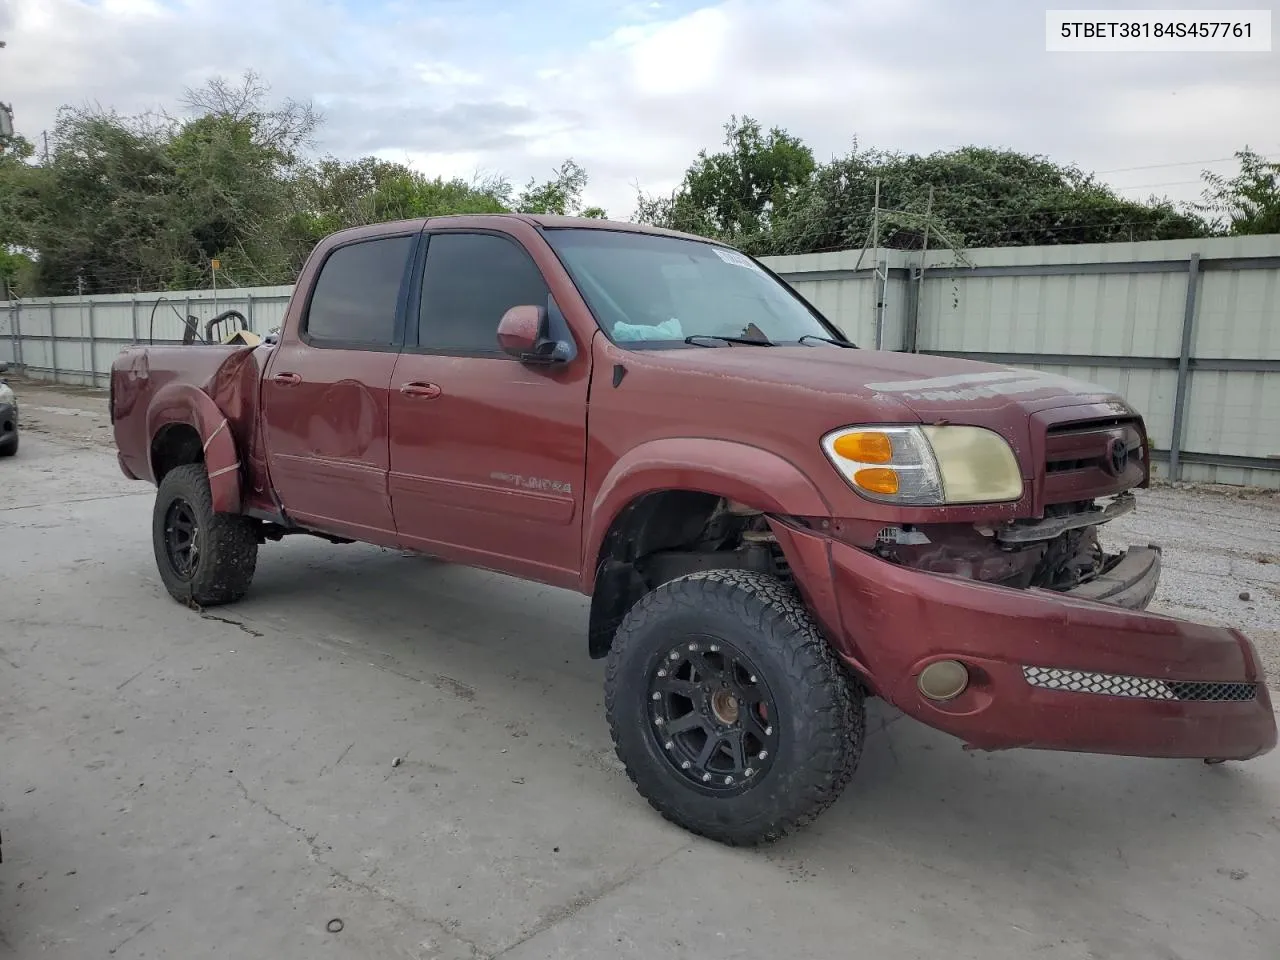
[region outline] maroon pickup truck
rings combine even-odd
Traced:
[[[249,589],[260,544],[294,534],[385,545],[578,591],[591,598],[585,652],[606,660],[607,715],[618,754],[639,790],[660,813],[690,830],[733,845],[768,841],[813,818],[832,802],[852,775],[863,745],[865,697],[875,696],[978,749],[1029,748],[1242,761],[1272,749],[1277,731],[1260,659],[1243,634],[1144,612],[1159,581],[1160,549],[1143,546],[1108,555],[1097,528],[1135,506],[1134,489],[1149,485],[1150,452],[1143,420],[1123,399],[1097,386],[1028,370],[858,348],[767,268],[736,250],[692,236],[603,221],[510,215],[390,223],[341,232],[320,242],[304,267],[278,337],[256,346],[131,347],[113,365],[110,405],[122,471],[157,485],[152,535],[160,576],[176,600],[201,607],[237,601]]]

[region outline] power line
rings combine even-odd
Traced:
[[[1233,161],[1238,159],[1234,154],[1233,156],[1202,160],[1193,160],[1152,164],[1098,171],[1093,172],[1099,176],[1117,173],[1157,169],[1164,169],[1183,166],[1188,166]],[[1280,155],[1276,153],[1260,154],[1263,158],[1271,158]]]
[[[1139,184],[1120,186],[1116,186],[1112,185],[1112,189],[1119,190],[1151,189],[1163,187],[1198,184],[1202,184],[1203,180],[1197,179],[1195,180],[1169,181],[1165,182],[1148,184]]]

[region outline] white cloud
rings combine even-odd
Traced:
[[[1006,146],[1101,170],[1229,156],[1243,144],[1280,155],[1274,117],[1280,78],[1273,55],[1075,55],[1044,52],[1043,8],[1013,0],[961,5],[950,0],[793,0],[785,4],[755,0],[647,2],[643,0],[568,0],[537,12],[492,0],[430,6],[401,1],[389,6],[274,0],[9,0],[0,6],[0,35],[10,43],[0,54],[0,99],[13,103],[18,127],[32,135],[52,125],[57,105],[92,100],[127,111],[174,104],[183,86],[253,67],[282,95],[316,99],[328,116],[321,147],[336,154],[408,158],[430,173],[470,175],[476,168],[507,173],[519,185],[530,176],[545,177],[566,156],[573,156],[592,176],[588,199],[626,217],[633,206],[635,180],[651,191],[671,189],[699,148],[718,146],[728,114],[749,114],[805,138],[821,160],[847,150],[855,134],[862,144],[924,152],[969,143]],[[1129,195],[1144,196],[1144,185],[1197,179],[1197,165],[1116,174]],[[1166,189],[1177,197],[1197,195],[1193,182]]]

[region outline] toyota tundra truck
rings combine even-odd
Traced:
[[[703,238],[629,224],[546,216],[452,216],[354,228],[324,238],[306,261],[278,332],[256,345],[132,346],[112,364],[110,409],[123,474],[157,486],[151,535],[160,577],[175,600],[200,608],[237,601],[249,591],[260,545],[296,534],[376,544],[578,591],[590,598],[584,653],[605,660],[606,713],[617,753],[638,790],[660,814],[691,831],[731,845],[768,842],[811,820],[833,802],[854,773],[864,743],[864,701],[872,696],[976,749],[1030,748],[1214,761],[1254,759],[1276,745],[1275,718],[1258,653],[1242,633],[1145,612],[1159,581],[1161,549],[1146,544],[1109,554],[1098,538],[1103,524],[1133,509],[1152,472],[1144,419],[1121,397],[1101,387],[1040,372],[955,359],[861,349],[766,266],[735,249]]]

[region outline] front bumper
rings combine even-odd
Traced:
[[[1269,752],[1277,741],[1276,722],[1260,661],[1249,639],[1235,629],[1200,625],[1142,611],[1159,577],[1159,552],[1152,549],[1133,549],[1107,579],[1071,593],[1014,589],[916,571],[811,532],[774,525],[800,587],[840,655],[883,697],[914,718],[963,739],[971,747],[990,750],[1022,747],[1137,756],[1245,760]],[[954,700],[936,703],[920,694],[916,679],[929,662],[957,659],[969,668],[970,685]]]

